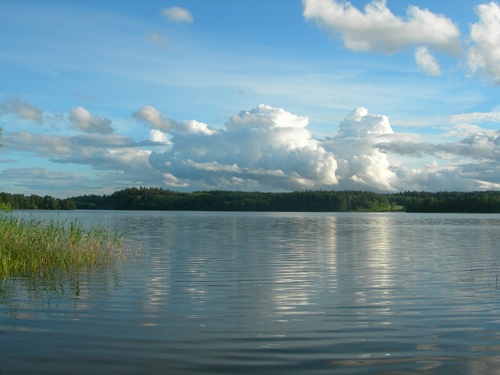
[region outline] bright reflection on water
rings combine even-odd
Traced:
[[[59,213],[59,219],[79,217],[86,223],[103,223],[109,227],[128,232],[127,237],[143,242],[144,255],[105,269],[82,270],[30,279],[20,278],[2,281],[0,292],[0,374],[84,374],[93,373],[144,374],[170,373],[175,374],[307,374],[311,373],[342,374],[382,373],[393,374],[498,374],[500,365],[500,291],[498,283],[500,256],[500,215],[239,213],[76,211]]]

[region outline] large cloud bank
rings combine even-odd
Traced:
[[[461,142],[436,144],[420,142],[416,136],[408,134],[395,134],[386,116],[369,114],[367,109],[360,107],[348,114],[340,124],[338,133],[333,137],[322,140],[315,139],[307,128],[309,118],[293,115],[283,109],[260,105],[255,108],[231,116],[222,129],[209,129],[212,132],[187,131],[183,128],[169,128],[171,145],[168,150],[151,152],[149,162],[153,170],[162,172],[164,185],[175,187],[197,187],[250,190],[357,189],[385,192],[405,190],[465,190],[498,188],[500,132],[482,130],[468,134]],[[403,163],[400,158],[414,158],[411,162]],[[158,128],[157,122],[151,121],[151,127]]]
[[[500,131],[481,128],[477,124],[500,121],[497,113],[476,113],[455,115],[449,118],[450,127],[461,131],[463,135],[459,141],[443,143],[425,141],[416,135],[394,132],[387,116],[371,114],[363,107],[354,108],[340,123],[334,136],[323,139],[315,138],[308,129],[309,121],[307,117],[293,114],[281,108],[260,105],[250,110],[242,111],[229,117],[222,127],[216,128],[195,120],[179,121],[168,117],[152,106],[145,106],[130,115],[136,123],[141,122],[149,128],[149,140],[138,140],[112,131],[111,121],[81,108],[69,111],[67,126],[81,133],[73,136],[62,136],[55,134],[32,133],[25,131],[4,133],[4,150],[10,153],[15,151],[46,159],[59,164],[90,166],[100,173],[92,180],[82,174],[70,173],[66,185],[72,194],[121,189],[128,186],[147,185],[188,191],[214,189],[265,191],[286,191],[318,189],[333,190],[368,190],[380,192],[389,192],[409,190],[465,190],[500,189]],[[9,168],[1,173],[4,178],[19,179],[19,186],[28,186],[40,176],[55,176],[53,172],[42,169]],[[52,189],[60,187],[59,179],[48,179],[44,183]],[[32,108],[31,104],[19,102],[24,108]],[[16,115],[23,118],[24,114],[17,110]]]

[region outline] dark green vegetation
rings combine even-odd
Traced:
[[[418,212],[473,213],[500,213],[500,192],[494,191],[461,193],[457,192],[440,192],[436,193],[420,192],[404,192],[393,194],[378,194],[370,192],[356,191],[309,191],[285,193],[236,192],[232,191],[206,191],[190,193],[183,193],[157,188],[128,188],[109,195],[87,195],[71,198],[79,209],[153,210],[188,210],[211,211],[269,211],[302,212],[337,212],[360,211],[395,211]]]
[[[14,210],[21,209],[61,210],[86,209],[141,210],[166,210],[233,211],[317,212],[341,212],[364,211],[372,212],[395,211],[438,213],[500,213],[500,191],[452,192],[403,192],[392,194],[379,194],[371,192],[357,191],[306,191],[286,193],[273,193],[226,191],[207,191],[184,193],[158,188],[127,188],[108,195],[86,195],[64,199],[54,198],[49,196],[41,197],[36,195],[26,196],[19,194],[0,193],[0,210],[9,207]]]
[[[63,222],[53,219],[48,221],[17,219],[13,215],[0,214],[0,279],[19,274],[40,274],[57,270],[106,265],[123,257],[126,245],[122,236],[108,231],[102,226],[94,228],[85,229],[79,221]]]
[[[286,211],[317,212],[354,211],[386,211],[396,207],[384,195],[369,192],[357,192],[345,191],[341,192],[319,191],[312,191],[288,193],[270,193],[223,191],[208,191],[189,193],[181,193],[159,188],[128,188],[106,196],[88,195],[72,198],[78,209],[105,209],[128,210],[189,210],[212,211]]]
[[[436,193],[414,192],[403,193],[406,197],[405,212],[424,212],[431,213],[435,212],[448,213],[500,213],[500,191],[486,191],[482,192],[440,192]]]
[[[23,194],[11,194],[3,192],[0,195],[0,209],[5,205],[15,210],[22,209],[30,209],[53,210],[74,210],[76,207],[75,203],[70,199],[66,199],[54,198],[47,195],[43,197],[36,195],[26,196]]]

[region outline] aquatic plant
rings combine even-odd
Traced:
[[[9,204],[4,202],[0,202],[0,211],[9,212],[13,211],[12,210]]]
[[[78,220],[70,221],[60,221],[53,218],[49,220],[21,219],[17,218],[12,215],[0,215],[0,279],[18,274],[35,273],[41,273],[57,269],[64,269],[104,265],[124,258],[124,251],[128,246],[121,235],[116,232],[110,232],[103,226],[87,228]]]

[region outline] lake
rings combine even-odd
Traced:
[[[80,218],[87,226],[99,223],[126,233],[127,238],[142,243],[143,254],[104,269],[87,269],[34,279],[20,277],[2,281],[0,292],[0,374],[374,374],[498,374],[500,370],[500,215],[471,215],[380,213],[269,213],[191,212],[76,211],[51,213],[22,211],[20,216],[46,218],[56,214],[62,219]]]

